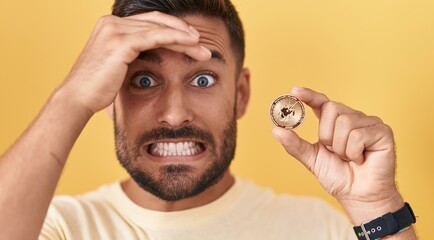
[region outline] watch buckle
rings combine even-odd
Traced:
[[[361,228],[363,232],[364,236],[366,240],[371,240],[369,237],[369,236],[365,228],[365,224],[361,224]]]

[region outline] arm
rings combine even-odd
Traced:
[[[0,159],[0,213],[0,226],[1,230],[0,239],[35,239],[41,229],[44,218],[68,154],[81,131],[91,116],[91,113],[74,105],[68,98],[59,93],[55,93],[28,129],[18,140]]]
[[[379,217],[387,213],[396,211],[404,206],[404,201],[397,189],[395,182],[395,167],[396,161],[393,131],[377,117],[368,116],[361,112],[352,109],[342,104],[330,101],[326,96],[309,89],[297,88],[292,91],[293,95],[309,105],[319,119],[319,139],[317,143],[311,144],[298,136],[295,132],[277,128],[273,129],[273,134],[284,147],[289,154],[293,156],[306,166],[318,179],[323,187],[339,201],[355,226],[357,226]],[[411,228],[387,239],[416,239],[415,231]]]
[[[199,34],[182,19],[156,12],[125,18],[110,16],[102,17],[97,24],[85,48],[63,84],[55,91],[34,121],[16,142],[0,159],[0,239],[36,239],[41,229],[47,210],[68,155],[80,133],[94,113],[110,105],[115,98],[124,80],[129,63],[135,60],[140,52],[155,48],[163,47],[174,51],[182,52],[197,60],[206,60],[211,57],[211,53],[199,45]]]

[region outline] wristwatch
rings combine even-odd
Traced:
[[[411,226],[411,224],[415,223],[416,219],[412,209],[411,208],[407,201],[404,205],[404,207],[393,213],[388,213],[380,217],[369,222],[363,224],[359,226],[354,227],[354,230],[357,236],[358,240],[369,240],[380,239],[380,238],[395,234],[404,230]]]

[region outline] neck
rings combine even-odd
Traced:
[[[215,184],[207,189],[203,192],[195,196],[189,198],[183,199],[176,201],[166,201],[161,199],[142,189],[134,180],[130,178],[122,182],[121,185],[123,190],[130,199],[136,204],[142,207],[150,210],[161,211],[177,211],[189,209],[205,205],[219,198],[234,184],[235,180],[229,171],[226,171],[221,179]]]

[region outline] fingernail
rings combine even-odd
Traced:
[[[200,35],[200,34],[194,27],[190,25],[189,28],[191,33],[194,35],[199,37]]]
[[[274,129],[273,127],[272,133],[273,137],[280,142],[281,140],[279,134],[276,132],[278,131],[276,127]]]
[[[299,92],[305,90],[303,87],[293,87],[291,90],[291,92]]]
[[[212,54],[210,50],[207,48],[201,45],[200,48],[204,51],[206,51],[209,55],[210,58]]]

